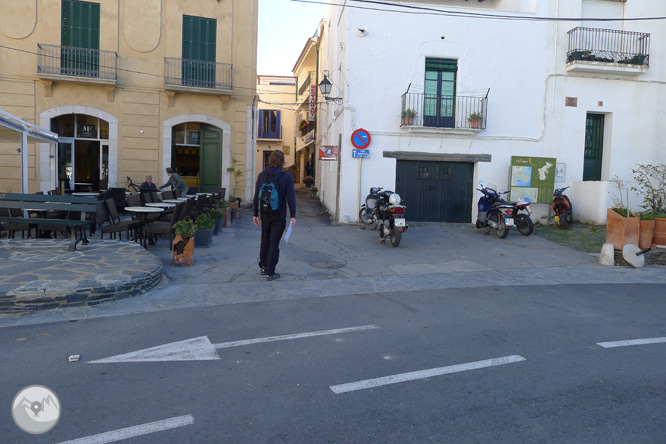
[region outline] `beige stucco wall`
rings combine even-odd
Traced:
[[[165,150],[170,158],[170,144],[165,146],[165,121],[192,114],[206,117],[212,122],[222,122],[223,138],[229,152],[223,155],[223,184],[230,181],[226,169],[232,158],[237,160],[235,167],[253,175],[254,161],[246,162],[246,156],[253,153],[255,142],[246,129],[255,93],[258,0],[193,1],[189,0],[105,0],[100,2],[100,50],[118,52],[118,71],[116,85],[88,84],[79,81],[69,82],[40,78],[37,71],[39,43],[57,45],[61,44],[61,0],[3,1],[3,18],[0,22],[0,44],[17,50],[0,48],[0,108],[26,120],[48,128],[50,117],[73,112],[94,115],[107,115],[117,120],[116,132],[111,127],[110,142],[117,150],[115,174],[109,178],[110,185],[126,186],[126,175],[137,181],[151,173],[157,182],[166,179],[163,173]],[[224,96],[212,91],[202,94],[166,90],[164,83],[164,57],[180,58],[182,49],[182,14],[217,19],[216,62],[233,64],[233,93]],[[20,158],[14,144],[0,143],[0,191],[20,191]],[[44,180],[48,154],[48,147],[31,145],[29,149],[29,191],[34,192],[45,186]],[[246,182],[240,179],[238,195],[247,196],[249,190],[241,190]]]
[[[269,84],[272,82],[285,82],[289,81],[294,82],[293,78],[280,77],[274,76],[258,76],[257,93],[259,97],[258,110],[279,110],[280,114],[282,130],[282,136],[281,140],[257,140],[256,153],[256,171],[259,172],[263,170],[263,156],[265,151],[284,150],[287,146],[289,152],[285,154],[285,167],[288,168],[294,164],[295,148],[296,120],[292,105],[294,98],[295,85],[283,85]]]

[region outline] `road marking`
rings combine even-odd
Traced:
[[[336,334],[374,329],[378,329],[380,327],[373,325],[365,325],[367,326],[362,326],[338,329],[327,330],[294,334],[268,337],[237,341],[215,344],[213,344],[216,349],[248,345],[260,343],[264,343],[285,340],[296,339],[319,336]]]
[[[606,348],[610,348],[627,346],[651,344],[662,343],[666,343],[666,337],[661,337],[659,338],[651,338],[631,340],[627,340],[596,343],[600,346]]]
[[[58,444],[104,444],[124,440],[135,437],[166,430],[194,424],[194,418],[191,414],[182,416],[153,422],[141,425],[129,427],[99,434],[62,442]]]
[[[373,325],[309,332],[236,341],[216,344],[212,344],[207,336],[204,336],[157,346],[88,362],[97,364],[106,363],[135,362],[189,361],[200,360],[220,360],[216,349],[286,340],[344,333],[375,329],[380,327]]]
[[[426,378],[470,370],[473,370],[523,361],[526,359],[517,355],[503,357],[490,359],[468,363],[444,367],[429,369],[366,380],[338,385],[330,386],[331,390],[337,394],[360,390]]]

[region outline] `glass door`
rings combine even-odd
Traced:
[[[424,126],[439,127],[455,127],[454,119],[456,87],[457,61],[453,60],[439,59],[426,59],[426,68],[424,86]]]
[[[74,190],[74,161],[75,163],[74,154],[74,140],[66,139],[61,138],[58,144],[57,155],[56,161],[57,165],[58,182],[57,185],[61,193],[63,189],[66,190]]]

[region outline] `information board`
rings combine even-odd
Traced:
[[[548,204],[552,202],[552,195],[554,188],[556,165],[556,158],[551,158],[515,156],[511,157],[510,181],[511,201],[516,201],[528,198],[531,202],[538,203]]]

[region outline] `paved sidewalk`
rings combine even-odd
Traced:
[[[195,265],[191,267],[171,267],[171,254],[164,240],[148,250],[162,261],[165,280],[157,289],[132,298],[102,304],[96,307],[67,309],[21,317],[0,316],[0,326],[145,312],[190,307],[338,295],[433,289],[560,284],[643,283],[666,283],[664,267],[647,266],[641,269],[600,266],[596,255],[579,252],[534,235],[525,238],[513,229],[504,240],[466,224],[411,223],[410,228],[403,236],[401,245],[396,248],[380,243],[377,231],[351,224],[333,225],[323,206],[300,190],[297,194],[297,222],[288,245],[282,242],[280,260],[277,270],[283,276],[278,281],[266,282],[257,265],[260,230],[252,224],[251,209],[243,210],[230,228],[223,229],[209,248],[195,248]]]

